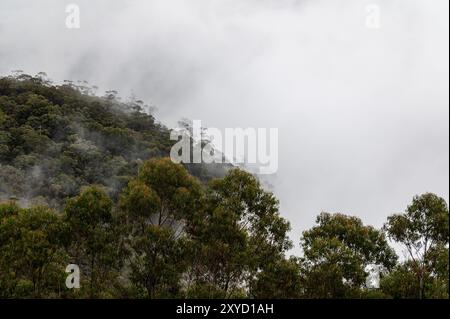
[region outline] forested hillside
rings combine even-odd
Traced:
[[[149,107],[133,96],[122,102],[115,91],[107,91],[105,96],[99,97],[94,94],[96,87],[91,87],[86,82],[76,83],[66,81],[64,85],[52,85],[42,73],[33,77],[23,74],[0,78],[0,199],[18,198],[22,204],[48,204],[53,207],[60,208],[65,198],[76,195],[82,186],[96,184],[105,186],[109,195],[116,199],[118,193],[138,169],[144,159],[168,156],[172,142],[169,138],[169,130],[155,121],[154,117],[146,112]],[[208,172],[208,167],[189,167],[200,179],[205,180],[214,175]]]
[[[169,130],[156,122],[144,103],[133,98],[123,103],[112,90],[100,98],[87,83],[52,85],[43,74],[34,77],[19,74],[0,79],[0,298],[448,298],[449,280],[448,265],[449,213],[446,201],[431,192],[416,196],[404,212],[391,215],[381,230],[366,224],[358,218],[338,213],[319,212],[315,226],[296,237],[302,248],[302,256],[287,256],[293,242],[288,236],[290,225],[280,212],[278,200],[262,186],[256,177],[242,170],[225,168],[218,173],[204,166],[184,166],[167,159],[173,141],[169,140]],[[76,265],[80,271],[80,286],[67,284],[67,265]],[[379,268],[379,285],[370,285],[369,267]],[[406,259],[399,257],[390,245],[396,241],[407,253]]]

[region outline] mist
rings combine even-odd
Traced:
[[[182,118],[201,120],[204,126],[222,129],[236,127],[279,128],[279,168],[277,174],[265,176],[280,201],[282,215],[292,223],[291,239],[297,244],[302,231],[312,226],[316,215],[322,211],[347,213],[360,217],[366,223],[380,227],[390,214],[403,211],[414,195],[432,191],[448,201],[449,187],[448,0],[435,0],[432,4],[423,0],[334,1],[330,0],[210,0],[72,1],[80,7],[80,29],[68,29],[65,24],[67,3],[59,1],[2,0],[0,4],[0,75],[6,75],[17,68],[32,75],[44,70],[56,83],[66,80],[86,80],[104,90],[115,89],[125,96],[134,94],[156,108],[155,118],[172,128]],[[367,6],[373,4],[379,7],[380,23],[378,28],[367,27]]]

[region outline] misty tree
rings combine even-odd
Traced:
[[[4,131],[0,130],[0,161],[2,162],[6,162],[9,156],[10,149],[9,148],[8,143],[9,145],[10,134]],[[2,114],[0,109],[0,127],[1,129],[2,118]]]
[[[278,208],[278,202],[272,193],[265,191],[257,179],[250,174],[238,169],[233,169],[222,179],[216,179],[211,181],[208,186],[206,213],[193,233],[196,239],[195,257],[191,272],[195,282],[192,289],[199,291],[204,291],[197,286],[202,285],[207,288],[206,291],[211,291],[210,287],[215,287],[214,294],[221,292],[222,297],[230,297],[239,295],[247,288],[245,282],[253,280],[258,273],[267,269],[267,265],[276,262],[282,257],[284,252],[291,247],[291,243],[287,236],[290,227],[288,222],[279,215]]]
[[[137,287],[145,290],[145,296],[150,298],[176,296],[180,288],[180,279],[187,266],[187,255],[189,239],[189,234],[196,218],[195,216],[200,208],[202,193],[200,184],[191,176],[187,172],[183,166],[173,163],[169,158],[145,161],[140,170],[138,177],[130,182],[120,198],[120,207],[126,212],[131,226],[133,237],[130,244],[132,250],[130,259],[131,273],[131,280]]]
[[[120,191],[137,172],[136,160],[169,155],[171,144],[168,128],[155,122],[154,117],[131,105],[115,99],[116,92],[111,92],[109,97],[94,96],[87,82],[66,81],[60,86],[44,80],[45,74],[30,76],[18,71],[15,75],[0,78],[0,165],[6,168],[1,172],[3,182],[0,186],[4,190],[3,197],[13,195],[23,198],[42,196],[54,208],[62,208],[66,196],[74,196],[81,186],[96,184],[106,186],[115,201]],[[40,174],[36,177],[33,173],[33,166],[39,167]],[[135,103],[144,106],[141,101],[136,99]],[[17,170],[14,174],[11,167]],[[53,186],[49,181],[56,182]]]
[[[448,254],[449,234],[449,212],[447,204],[443,198],[431,193],[426,193],[419,196],[415,196],[412,202],[403,214],[396,214],[389,216],[385,228],[390,238],[404,245],[408,254],[409,261],[406,264],[403,269],[410,269],[414,275],[417,281],[417,292],[416,297],[421,298],[426,297],[426,289],[429,281],[439,276],[448,282],[448,268],[445,276],[442,276],[442,268],[439,272],[439,261],[442,255]]]
[[[122,265],[122,247],[120,241],[121,237],[115,222],[112,212],[113,203],[106,193],[101,189],[97,187],[88,187],[83,189],[79,195],[68,200],[65,210],[65,219],[69,228],[71,236],[71,246],[69,251],[72,259],[72,263],[77,264],[83,272],[82,292],[86,293],[90,298],[111,296],[111,289],[115,282],[118,272]]]
[[[43,207],[36,207],[29,209],[20,209],[14,204],[0,204],[0,296],[4,298],[11,297],[21,298],[25,297],[40,298],[60,297],[65,293],[63,284],[65,276],[64,268],[68,261],[66,250],[68,242],[68,235],[67,228],[59,215],[55,212]]]
[[[174,142],[169,139],[169,130],[145,112],[146,104],[134,98],[126,103],[118,99],[118,91],[108,91],[105,96],[95,96],[87,81],[65,81],[63,85],[52,84],[44,74],[29,76],[18,70],[14,75],[0,78],[0,297],[47,298],[130,298],[134,297],[155,298],[328,298],[333,297],[448,298],[448,209],[444,200],[432,194],[417,196],[404,214],[391,216],[385,226],[390,238],[405,245],[410,258],[399,264],[382,231],[363,224],[359,218],[337,214],[321,213],[315,226],[302,234],[303,257],[285,257],[292,244],[288,238],[289,224],[280,214],[278,201],[255,176],[227,165],[175,164],[167,157]],[[381,278],[380,290],[364,289],[368,264],[382,265],[389,272]],[[81,289],[68,291],[64,286],[64,270],[68,263],[79,264],[81,271]],[[192,128],[188,120],[181,123],[189,132]],[[26,204],[32,208],[19,208],[14,202]],[[53,207],[35,207],[36,203]]]
[[[16,129],[11,129],[11,140],[17,146],[12,150],[20,154],[28,154],[33,152],[37,153],[41,153],[45,151],[48,146],[51,142],[51,140],[39,130],[36,130],[32,127],[28,125],[24,125]]]
[[[321,213],[316,220],[317,225],[311,229],[303,232],[301,242],[304,254],[302,265],[304,277],[305,293],[307,297],[318,298],[334,298],[359,297],[360,290],[364,285],[368,274],[365,270],[367,266],[373,264],[382,266],[389,270],[396,264],[397,255],[389,246],[383,233],[371,226],[365,226],[359,218],[338,214]]]
[[[2,193],[8,195],[18,195],[24,190],[25,186],[25,177],[24,173],[20,170],[12,166],[8,165],[0,165],[0,194]]]

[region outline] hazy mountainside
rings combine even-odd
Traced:
[[[116,198],[118,193],[137,172],[142,160],[157,157],[168,156],[174,141],[170,140],[169,130],[155,121],[154,117],[146,112],[150,109],[141,101],[131,96],[127,101],[121,101],[116,91],[107,91],[104,97],[94,95],[96,89],[83,82],[77,84],[67,81],[62,85],[55,85],[46,79],[45,73],[34,76],[19,74],[14,76],[0,78],[0,199],[16,197],[24,204],[33,203],[46,203],[56,207],[61,206],[63,199],[77,194],[82,186],[92,184],[106,185],[110,197]],[[205,167],[191,167],[190,172],[204,180],[210,177]]]
[[[146,112],[144,103],[133,98],[123,103],[112,90],[103,97],[97,97],[86,83],[53,85],[41,74],[35,77],[21,74],[0,79],[0,298],[384,298],[448,298],[449,284],[448,262],[449,214],[447,202],[435,194],[427,193],[415,197],[403,213],[390,215],[382,229],[367,225],[359,218],[339,213],[320,212],[313,227],[297,235],[303,255],[287,257],[292,242],[288,235],[291,225],[280,213],[278,199],[262,185],[258,178],[243,170],[228,168],[227,164],[205,165],[179,165],[168,158],[172,143],[168,130]],[[400,262],[388,239],[402,245],[411,257]]]

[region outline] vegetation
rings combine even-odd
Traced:
[[[43,74],[33,77],[22,74],[0,78],[0,199],[8,199],[12,196],[20,198],[23,204],[43,204],[62,210],[66,198],[76,196],[82,187],[95,184],[104,186],[108,195],[116,202],[119,193],[137,173],[142,161],[149,158],[169,156],[173,141],[169,140],[169,130],[156,122],[153,116],[144,112],[150,108],[141,101],[131,96],[127,102],[122,102],[115,91],[109,91],[102,98],[91,94],[94,89],[83,83],[75,84],[67,81],[64,85],[52,85]],[[204,181],[214,176],[223,175],[223,171],[197,170],[195,175]]]
[[[361,292],[360,288],[365,284],[367,274],[365,270],[370,264],[379,265],[390,271],[395,264],[397,257],[388,244],[383,233],[370,226],[364,226],[360,219],[339,214],[331,215],[327,213],[322,213],[317,218],[317,225],[310,230],[304,232],[302,244],[304,252],[305,291],[306,295],[310,297],[323,297],[335,298],[358,297]]]
[[[240,169],[191,167],[173,163],[167,156],[171,146],[168,129],[156,123],[151,115],[144,113],[145,105],[139,101],[120,102],[112,90],[103,97],[95,97],[86,83],[54,86],[41,74],[35,77],[20,74],[0,79],[0,298],[448,298],[449,276],[448,268],[449,218],[447,203],[436,195],[428,193],[415,197],[404,213],[390,216],[382,230],[366,225],[358,218],[341,214],[320,213],[315,226],[303,233],[300,242],[303,252],[302,256],[286,256],[293,243],[287,236],[291,226],[280,214],[277,199],[252,175]],[[70,289],[65,286],[68,264],[77,264],[81,271],[80,288]],[[367,286],[368,266],[380,267],[382,276],[379,289]],[[402,261],[390,246],[389,239],[403,245],[410,256]]]
[[[384,280],[385,289],[393,296],[401,296],[405,294],[409,297],[416,298],[448,297],[449,281],[448,256],[449,232],[449,213],[447,204],[444,199],[430,193],[415,197],[404,214],[396,214],[389,217],[385,227],[389,236],[394,240],[404,245],[409,255],[409,259],[398,267],[394,272]]]

